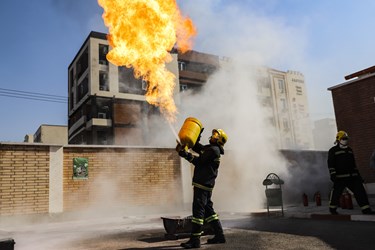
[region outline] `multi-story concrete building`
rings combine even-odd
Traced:
[[[158,133],[149,122],[150,118],[160,115],[158,108],[148,104],[145,98],[147,83],[134,77],[132,68],[119,67],[108,62],[106,57],[109,47],[105,33],[91,32],[68,68],[69,94],[69,113],[68,132],[69,144],[103,144],[126,145],[148,145],[149,141],[146,135]],[[301,73],[293,71],[284,72],[268,68],[262,68],[258,71],[258,94],[262,103],[270,113],[272,122],[279,139],[279,149],[313,149],[313,143],[306,89],[304,77]],[[219,58],[218,56],[192,51],[182,54],[175,50],[171,52],[173,59],[166,67],[176,76],[175,101],[179,106],[180,102],[179,92],[188,90],[199,91],[209,77],[213,73],[224,63],[228,63],[228,58]]]
[[[159,109],[147,103],[145,97],[147,83],[141,79],[135,79],[132,68],[119,67],[108,62],[106,57],[109,47],[105,33],[91,32],[68,68],[69,96],[68,114],[69,118],[68,127],[69,144],[103,144],[126,145],[148,145],[148,139],[147,134],[152,134],[154,128],[147,123],[151,117],[159,115]],[[219,57],[193,51],[181,55],[176,51],[172,51],[173,60],[167,64],[167,69],[176,76],[175,103],[179,103],[179,92],[189,89],[198,90],[211,73],[215,71],[219,64]]]
[[[284,149],[312,149],[313,145],[312,132],[310,122],[309,110],[306,87],[303,74],[295,71],[289,71],[285,72],[269,68],[259,68],[257,72],[258,96],[261,103],[271,116],[271,122],[274,126],[279,142],[279,148]]]
[[[53,144],[64,145],[68,144],[68,138],[67,133],[68,135],[68,130],[67,126],[63,125],[55,125],[41,124],[37,130],[34,134],[29,134],[25,135],[25,137],[24,142],[33,143],[38,143]]]
[[[52,144],[66,145],[68,143],[68,139],[67,132],[68,131],[67,126],[61,125],[50,125],[42,124],[35,133],[34,136],[34,142]]]

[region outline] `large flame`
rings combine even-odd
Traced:
[[[181,53],[191,49],[191,41],[196,32],[195,28],[191,20],[182,16],[179,10],[175,0],[98,0],[99,5],[104,9],[103,18],[105,25],[109,28],[108,41],[112,48],[107,55],[107,59],[112,63],[119,66],[134,67],[135,77],[146,80],[148,84],[146,96],[146,100],[153,105],[159,106],[162,113],[170,122],[174,122],[177,113],[177,109],[173,97],[173,93],[175,85],[175,76],[166,69],[166,64],[172,60],[170,52],[176,44]]]

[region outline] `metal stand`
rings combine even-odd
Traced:
[[[266,188],[265,192],[267,200],[267,208],[268,216],[270,216],[270,212],[269,210],[270,206],[281,206],[282,217],[283,216],[284,216],[283,208],[282,193],[281,185],[285,182],[279,178],[275,173],[269,173],[263,183],[263,185],[267,187]],[[268,186],[273,186],[271,185],[275,186],[272,188],[268,188]]]

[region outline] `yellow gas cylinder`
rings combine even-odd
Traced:
[[[195,144],[199,135],[200,135],[201,130],[203,127],[201,123],[198,119],[192,117],[188,117],[185,121],[180,130],[178,135],[181,143],[181,145],[187,146],[188,148],[192,148]]]

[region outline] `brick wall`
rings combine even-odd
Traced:
[[[49,205],[49,146],[7,145],[0,144],[0,215],[32,214],[35,213],[48,213]]]
[[[135,148],[104,148],[64,147],[63,182],[64,198],[63,202],[64,206],[63,211],[71,211],[79,209],[101,208],[107,209],[143,207],[154,207],[173,206],[180,205],[182,200],[182,193],[180,167],[180,159],[173,149]],[[73,157],[83,157],[88,159],[89,165],[88,169],[89,175],[88,179],[73,179]]]
[[[60,157],[53,154],[58,147],[54,146],[31,144],[6,144],[0,144],[0,215],[40,214],[59,211],[66,212],[93,209],[117,210],[126,211],[126,209],[149,208],[153,210],[157,208],[180,206],[183,202],[182,195],[180,160],[174,149],[153,148],[93,147],[78,146],[64,147],[60,162],[56,162]],[[74,157],[83,157],[88,159],[89,165],[89,174],[88,179],[73,179],[73,161]],[[58,183],[48,183],[57,180],[61,180],[62,190],[60,194]],[[54,176],[50,176],[51,168]],[[62,176],[58,177],[60,171]]]
[[[338,130],[343,130],[348,132],[350,138],[349,145],[353,148],[357,164],[362,176],[367,183],[375,182],[375,171],[369,167],[369,160],[372,152],[375,148],[375,103],[374,99],[375,95],[375,76],[363,79],[360,79],[355,82],[332,89],[332,94],[337,126]]]

